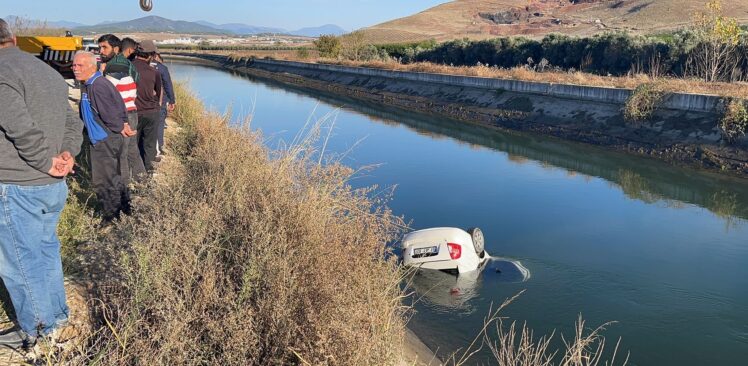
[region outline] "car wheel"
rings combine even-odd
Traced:
[[[484,251],[484,237],[482,231],[478,227],[474,228],[471,228],[466,231],[470,234],[472,239],[475,252],[480,256]]]

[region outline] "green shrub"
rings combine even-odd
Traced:
[[[639,123],[650,120],[655,112],[657,106],[662,100],[666,94],[662,85],[658,83],[646,83],[637,87],[632,93],[627,100],[624,107],[624,117],[628,122]]]
[[[319,52],[321,57],[336,58],[338,57],[342,49],[342,46],[340,38],[334,35],[322,35],[313,43],[317,48]]]
[[[303,47],[296,50],[297,57],[298,57],[302,59],[306,59],[310,57],[310,53],[308,49]]]
[[[682,30],[664,36],[660,34],[651,36],[634,35],[623,32],[612,32],[586,37],[578,37],[556,34],[549,34],[539,41],[520,37],[506,37],[483,40],[460,39],[437,44],[394,44],[378,46],[393,58],[400,60],[404,63],[423,62],[457,66],[473,66],[479,64],[504,68],[511,68],[524,65],[529,58],[536,60],[546,59],[550,64],[565,70],[579,70],[600,75],[623,76],[632,73],[640,73],[654,75],[672,75],[681,77],[699,74],[695,68],[699,50],[703,51],[705,43],[694,30]],[[716,79],[728,81],[744,76],[748,70],[748,60],[743,56],[748,50],[748,37],[741,35],[736,44],[732,45],[727,52],[719,57],[736,61],[727,73]]]
[[[720,121],[719,127],[723,137],[728,143],[732,143],[739,138],[745,135],[748,128],[748,109],[746,106],[746,101],[742,99],[732,99],[725,105],[725,113],[723,117]]]

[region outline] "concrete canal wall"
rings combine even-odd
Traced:
[[[444,116],[485,127],[528,131],[601,146],[636,154],[650,156],[680,164],[720,171],[748,177],[748,141],[744,138],[733,146],[724,146],[718,126],[723,100],[717,96],[675,93],[667,96],[659,104],[652,121],[641,124],[632,124],[624,121],[622,109],[632,90],[438,74],[409,72],[285,61],[252,59],[231,60],[227,56],[182,54],[173,56],[205,62],[245,74],[310,89],[343,95],[364,101],[380,103],[413,111]]]
[[[489,78],[386,70],[335,65],[257,59],[252,61],[255,67],[277,69],[281,68],[301,70],[310,70],[352,74],[367,77],[378,77],[399,80],[406,80],[424,83],[432,83],[493,90],[501,90],[510,92],[541,95],[585,101],[624,104],[632,92],[626,89],[560,84]],[[661,104],[661,108],[702,112],[718,112],[722,99],[716,96],[704,95],[675,93],[668,96]]]

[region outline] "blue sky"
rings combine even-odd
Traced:
[[[105,21],[124,21],[147,15],[156,15],[171,19],[192,21],[203,20],[215,23],[242,23],[259,26],[277,27],[291,29],[328,24],[336,24],[348,30],[352,30],[409,15],[448,1],[441,0],[251,0],[153,0],[154,8],[150,13],[145,13],[140,10],[137,0],[0,0],[0,17],[16,15],[34,19],[53,21],[65,20],[88,24],[93,24]]]

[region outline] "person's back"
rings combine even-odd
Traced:
[[[175,106],[176,100],[173,88],[173,84],[171,78],[170,73],[167,66],[163,64],[161,57],[158,53],[156,53],[152,62],[152,64],[160,73],[162,80],[161,112],[159,117],[158,126],[158,133],[157,142],[159,155],[163,155],[166,152],[164,144],[164,133],[166,126],[166,121],[169,111],[173,111]]]
[[[154,68],[160,73],[162,80],[162,88],[163,92],[162,101],[162,106],[170,105],[174,105],[176,101],[173,84],[170,73],[168,67],[158,60],[153,63]]]
[[[136,112],[137,108],[135,103],[137,96],[137,80],[140,78],[133,64],[121,54],[118,54],[106,63],[103,74],[117,89],[126,105],[128,112]]]
[[[66,302],[59,240],[56,234],[56,228],[67,198],[67,187],[64,177],[72,172],[81,145],[83,124],[68,102],[68,88],[60,75],[50,67],[16,47],[17,41],[6,21],[0,19],[0,132],[0,210],[3,214],[0,220],[0,276],[13,305],[16,326],[0,334],[0,348],[28,349],[34,345],[38,337],[43,337],[64,326],[68,320],[69,310]]]
[[[135,53],[135,58],[132,62],[140,75],[140,79],[137,86],[137,94],[136,103],[139,123],[138,134],[138,139],[145,168],[149,172],[153,171],[157,153],[158,122],[160,114],[160,98],[162,91],[162,82],[161,77],[157,70],[151,66],[149,62],[155,47],[152,42],[144,41]]]
[[[131,61],[126,58],[122,53],[118,53],[110,59],[106,61],[106,68],[104,71],[105,76],[113,73],[117,73],[124,74],[133,78],[134,82],[139,81],[139,75],[137,71]]]
[[[137,93],[136,104],[139,115],[150,113],[160,112],[160,95],[162,86],[161,77],[157,70],[147,61],[136,57],[132,62],[141,78],[137,83]]]
[[[76,155],[80,148],[80,140],[63,141],[65,136],[66,122],[70,119],[79,119],[67,100],[68,86],[59,73],[35,57],[15,47],[0,48],[0,85],[8,86],[0,89],[0,99],[3,105],[0,115],[0,125],[5,130],[6,138],[0,139],[0,182],[21,185],[38,185],[55,183],[60,180],[46,174],[51,165],[51,157],[61,151],[69,151]],[[12,136],[14,124],[32,124],[36,126],[25,136]],[[78,126],[72,126],[68,123],[68,128],[75,127],[82,129],[82,123]],[[22,155],[18,154],[19,150],[27,151]]]

